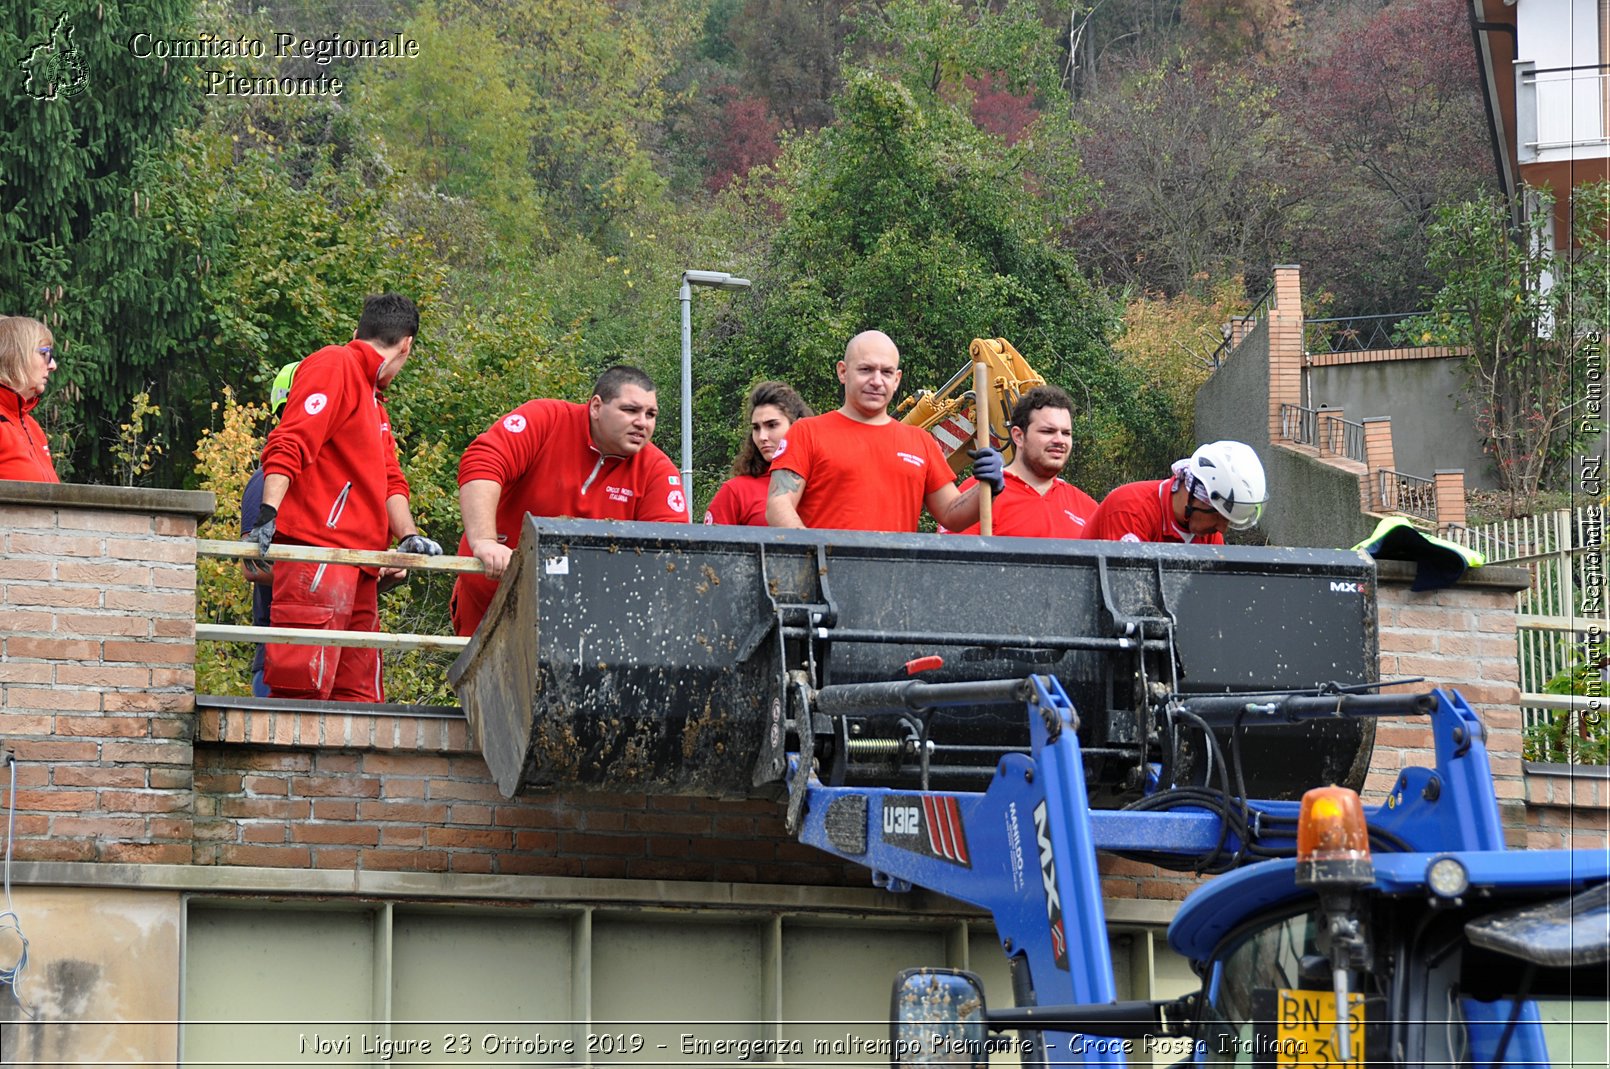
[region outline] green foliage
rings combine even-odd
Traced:
[[[168,406],[159,381],[162,369],[184,359],[192,325],[187,277],[173,269],[172,243],[151,218],[152,158],[161,153],[171,130],[191,113],[197,86],[189,72],[157,59],[136,57],[128,42],[137,31],[160,37],[186,35],[191,0],[58,0],[48,4],[11,4],[0,15],[0,99],[6,101],[7,117],[0,128],[0,309],[44,320],[54,330],[61,371],[46,404],[64,411],[57,419],[71,426],[72,452],[56,455],[57,470],[66,478],[107,473],[108,459],[101,437],[116,428],[116,413],[146,380],[158,379],[157,401]]]
[[[1597,765],[1610,764],[1610,731],[1601,710],[1592,709],[1578,712],[1562,710],[1551,712],[1546,721],[1526,728],[1522,752],[1527,760],[1559,763]],[[1543,692],[1553,695],[1575,695],[1603,699],[1606,694],[1605,666],[1600,658],[1592,657],[1578,659],[1548,682]]]
[[[888,0],[884,3],[864,5],[859,11],[858,30],[871,49],[870,66],[907,86],[915,95],[932,94],[953,102],[963,98],[967,79],[1001,73],[1011,91],[1036,93],[1049,97],[1060,94],[1060,55],[1057,32],[1042,22],[1037,5],[1029,0],[1007,0],[1001,3],[918,0]]]
[[[1429,316],[1402,329],[1407,339],[1423,344],[1454,344],[1467,348],[1468,388],[1477,405],[1477,425],[1494,460],[1501,487],[1515,500],[1531,498],[1548,480],[1568,477],[1567,459],[1583,434],[1580,417],[1588,386],[1586,355],[1590,346],[1602,346],[1603,329],[1610,320],[1610,295],[1604,281],[1610,274],[1610,241],[1606,237],[1610,184],[1601,182],[1578,187],[1573,215],[1577,248],[1571,255],[1556,254],[1549,233],[1554,198],[1546,191],[1527,190],[1533,206],[1523,227],[1513,230],[1511,206],[1496,196],[1443,206],[1431,231],[1431,270],[1444,281]]]
[[[429,3],[407,24],[406,33],[429,61],[380,65],[359,85],[354,106],[363,127],[379,133],[388,163],[416,187],[441,196],[474,201],[487,212],[500,236],[525,246],[546,237],[541,199],[527,163],[533,133],[532,96],[512,47],[502,40],[497,29],[472,14],[446,23]]]
[[[211,405],[221,424],[203,431],[195,449],[198,488],[215,494],[216,511],[198,526],[198,538],[226,540],[240,538],[240,506],[245,487],[257,464],[263,442],[258,430],[268,422],[268,406],[237,402],[233,389],[224,385],[221,400]],[[251,588],[238,561],[204,557],[197,560],[197,621],[238,625],[251,625]],[[252,644],[202,642],[196,648],[196,689],[201,694],[250,694]]]
[[[555,233],[578,233],[615,252],[627,239],[621,222],[661,199],[665,187],[644,142],[668,105],[662,81],[702,29],[703,4],[697,0],[668,0],[642,5],[601,4],[591,0],[497,0],[484,4],[455,0],[440,9],[447,20],[484,18],[482,25],[494,26],[514,70],[520,73],[530,105],[528,122],[531,177],[551,217],[548,228]]]
[[[129,419],[119,425],[117,437],[111,442],[111,450],[122,485],[132,486],[155,467],[156,459],[165,453],[163,435],[146,428],[147,418],[161,418],[160,408],[151,404],[148,392],[141,390],[131,401]]]
[[[793,144],[767,192],[782,217],[763,262],[755,267],[755,299],[724,325],[697,403],[700,425],[733,426],[730,401],[759,376],[791,380],[819,411],[841,403],[833,368],[850,336],[866,328],[886,329],[901,348],[905,388],[937,387],[958,368],[973,337],[1008,337],[1046,379],[1068,388],[1077,402],[1074,479],[1098,492],[1125,478],[1137,478],[1167,463],[1148,429],[1167,419],[1164,400],[1142,389],[1138,374],[1110,357],[1105,341],[1116,325],[1115,310],[1055,242],[1047,212],[1020,169],[1026,153],[976,129],[962,110],[938,100],[921,107],[907,86],[870,72],[855,72],[838,104],[839,122]],[[718,460],[703,451],[698,468],[720,469]]]

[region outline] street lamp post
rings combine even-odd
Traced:
[[[692,468],[692,369],[691,346],[691,288],[695,285],[727,290],[748,289],[751,284],[750,280],[722,272],[694,270],[686,270],[682,273],[679,294],[681,318],[681,476],[688,509],[688,521],[692,523],[693,501]]]

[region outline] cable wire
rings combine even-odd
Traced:
[[[22,930],[20,920],[13,907],[11,892],[11,868],[14,835],[16,779],[16,756],[8,752],[5,757],[9,770],[8,812],[4,864],[4,886],[5,910],[0,913],[0,934],[13,930],[21,944],[21,953],[15,965],[8,967],[0,967],[0,984],[7,986],[19,1008],[32,1020],[37,1020],[37,1015],[22,1002],[18,986],[28,960],[29,942]]]

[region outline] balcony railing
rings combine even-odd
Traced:
[[[1315,445],[1315,410],[1294,404],[1282,403],[1280,407],[1281,415],[1281,436],[1283,440],[1310,446]]]
[[[1536,152],[1579,146],[1603,146],[1610,143],[1610,65],[1533,69],[1523,63],[1517,67],[1518,140],[1522,148]]]
[[[1437,520],[1436,489],[1434,480],[1426,479],[1391,469],[1379,469],[1376,473],[1377,480],[1375,505],[1378,511],[1403,513],[1435,524]]]
[[[1316,444],[1321,454],[1342,456],[1360,463],[1365,463],[1364,430],[1362,423],[1348,420],[1340,416],[1319,410],[1316,422]]]

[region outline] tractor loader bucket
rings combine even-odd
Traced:
[[[931,772],[945,788],[991,773],[1000,753],[1027,745],[1023,706],[948,707],[899,717],[814,699],[854,693],[845,685],[904,679],[908,661],[937,655],[944,663],[918,677],[935,684],[1054,674],[1075,702],[1095,801],[1111,805],[1137,796],[1149,776],[1221,780],[1199,731],[1170,746],[1159,729],[1177,724],[1164,698],[1358,685],[1376,679],[1378,664],[1373,562],[1359,554],[1316,550],[1204,547],[537,519],[528,517],[517,554],[475,637],[448,673],[484,756],[503,794],[553,787],[730,797],[781,795],[787,750],[813,750],[823,775],[896,786],[910,782],[914,767],[869,756],[931,744]],[[1243,728],[1238,748],[1247,789],[1253,797],[1295,797],[1315,782],[1362,785],[1374,732],[1369,720],[1338,719]]]

